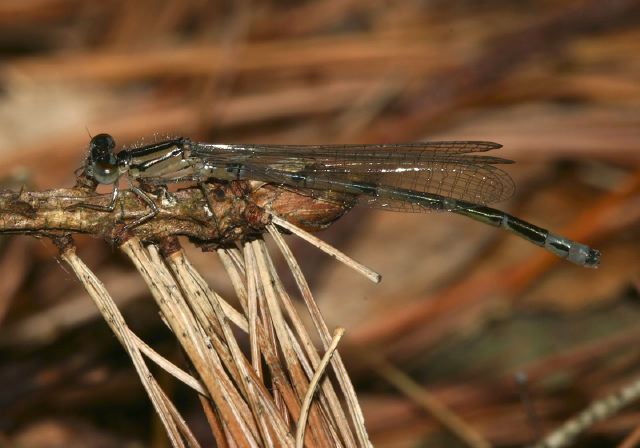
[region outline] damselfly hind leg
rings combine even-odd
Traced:
[[[114,184],[110,201],[108,205],[104,205],[94,204],[86,202],[82,202],[77,204],[74,204],[66,208],[66,210],[74,210],[80,208],[84,208],[98,211],[109,212],[113,212],[117,199],[119,195],[119,189],[117,185],[118,184]]]
[[[130,230],[141,225],[148,221],[152,219],[159,213],[159,209],[153,200],[148,194],[147,192],[136,186],[131,185],[130,190],[145,202],[150,208],[150,212],[143,216],[124,226],[123,230]]]

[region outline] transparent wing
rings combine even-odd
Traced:
[[[500,148],[498,143],[478,141],[444,141],[442,142],[432,142],[397,144],[320,145],[274,145],[252,144],[223,144],[191,143],[192,153],[197,156],[222,162],[257,159],[260,163],[273,166],[280,164],[287,166],[300,164],[307,165],[321,165],[330,171],[346,169],[356,170],[390,166],[407,166],[435,161],[454,161],[464,159],[472,164],[475,158],[480,162],[496,164],[513,162],[501,158],[486,156],[473,156],[469,153],[484,152]]]
[[[217,166],[242,166],[244,177],[288,186],[315,196],[320,196],[325,191],[334,191],[358,196],[362,204],[371,207],[408,211],[425,211],[426,206],[413,204],[404,200],[397,200],[373,191],[358,193],[353,184],[408,190],[438,197],[460,200],[483,205],[503,200],[513,195],[514,185],[510,176],[495,165],[513,162],[502,158],[473,154],[499,148],[499,144],[488,142],[457,142],[453,141],[382,145],[319,145],[307,146],[285,145],[224,145],[192,143],[191,156]]]

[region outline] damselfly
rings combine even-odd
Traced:
[[[81,206],[101,210],[113,210],[118,196],[118,179],[126,174],[132,190],[149,205],[150,213],[127,226],[134,227],[153,218],[159,210],[147,192],[135,183],[164,186],[170,183],[191,181],[199,183],[215,179],[220,181],[251,180],[277,185],[313,196],[334,192],[347,203],[357,202],[364,205],[389,210],[419,212],[442,210],[466,216],[489,225],[505,229],[574,263],[594,268],[599,264],[600,252],[500,211],[487,206],[492,203],[507,199],[513,194],[514,184],[509,175],[497,166],[513,162],[502,158],[477,154],[500,148],[500,144],[480,141],[451,141],[399,144],[324,145],[215,144],[194,142],[187,138],[176,138],[114,153],[115,141],[109,134],[100,134],[92,138],[85,168],[88,176],[100,184],[113,184],[111,203],[105,207],[87,204]]]

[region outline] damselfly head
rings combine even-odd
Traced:
[[[115,183],[120,175],[117,164],[117,159],[114,153],[115,145],[115,140],[108,134],[99,134],[91,138],[90,144],[87,171],[87,175],[93,178],[98,182],[104,184],[111,184]]]

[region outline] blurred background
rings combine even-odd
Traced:
[[[640,239],[640,2],[631,0],[530,0],[518,2],[491,0],[310,0],[306,1],[106,0],[1,0],[0,5],[0,175],[4,188],[41,189],[71,187],[85,156],[90,133],[110,132],[121,145],[179,135],[207,142],[330,143],[473,139],[503,143],[499,155],[519,162],[507,167],[517,184],[516,196],[498,208],[603,250],[602,267],[591,271],[557,259],[507,233],[448,213],[404,214],[359,209],[351,212],[319,236],[384,275],[381,285],[374,285],[300,240],[289,238],[329,325],[347,327],[341,350],[359,394],[373,443],[380,447],[459,446],[411,396],[398,392],[382,369],[362,361],[358,354],[371,350],[384,357],[498,447],[528,444],[593,402],[640,376],[639,284]],[[60,264],[52,243],[23,236],[2,237],[0,251],[0,445],[33,447],[74,446],[167,446],[163,434],[129,360],[72,274]],[[167,356],[181,363],[181,353],[160,320],[143,282],[115,249],[99,239],[78,237],[78,252],[103,280],[138,334]],[[615,446],[637,427],[640,417],[637,404],[593,427],[578,441],[581,447]],[[165,390],[174,397],[205,446],[211,441],[199,402],[190,392],[166,378]],[[190,248],[190,256],[217,291],[230,298],[233,289],[215,257]]]

